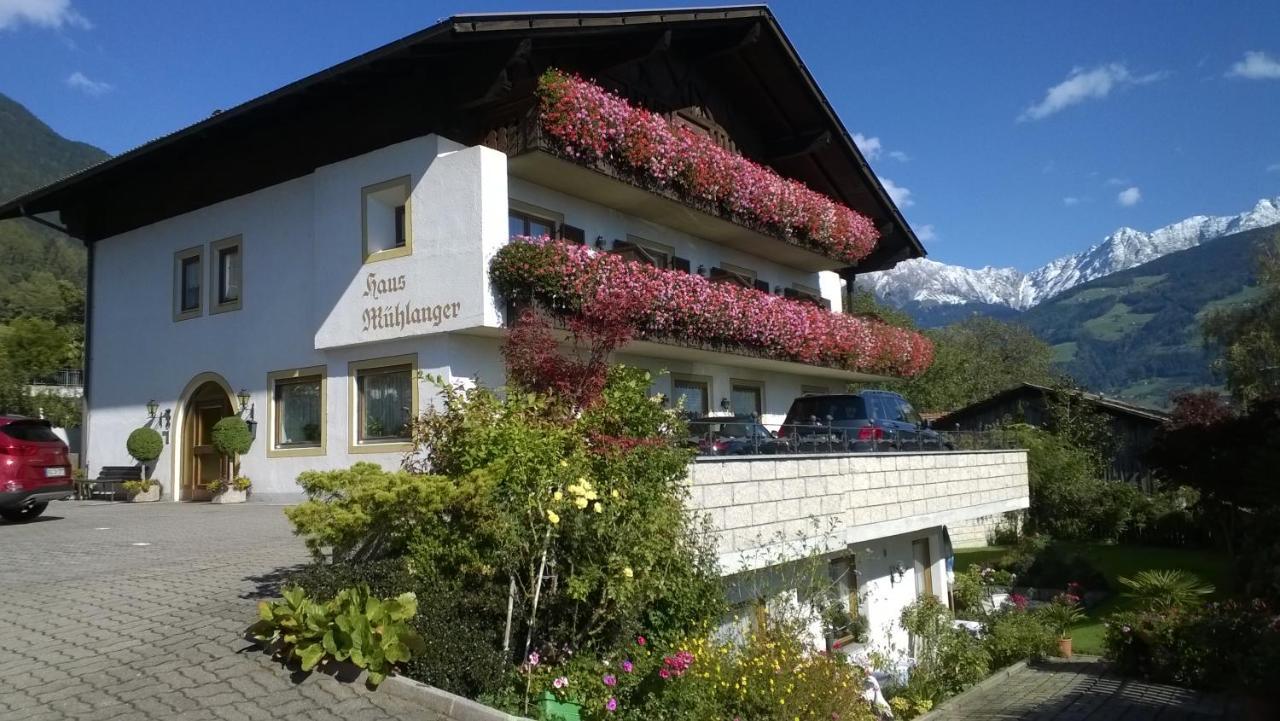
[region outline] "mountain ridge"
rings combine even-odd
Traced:
[[[1025,311],[1078,285],[1141,265],[1172,253],[1195,247],[1220,237],[1280,223],[1280,197],[1259,199],[1252,209],[1233,216],[1194,215],[1149,232],[1122,227],[1084,251],[1058,258],[1026,274],[1014,268],[986,266],[978,269],[946,264],[926,259],[904,261],[891,270],[859,276],[858,283],[884,301],[901,308],[975,304],[1006,307],[1018,311]]]

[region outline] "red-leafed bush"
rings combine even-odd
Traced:
[[[926,370],[933,357],[932,343],[919,333],[863,318],[834,313],[811,304],[782,298],[753,289],[712,282],[699,275],[655,268],[581,246],[548,239],[518,238],[498,252],[489,271],[498,290],[512,300],[535,301],[562,318],[574,319],[592,329],[616,328],[622,336],[679,342],[733,352],[748,352],[771,358],[818,366],[898,376],[914,376]]]
[[[831,257],[853,264],[871,254],[880,234],[868,218],[797,181],[781,177],[776,172],[719,146],[710,138],[668,121],[662,116],[634,106],[587,80],[552,69],[542,75],[538,88],[541,126],[567,156],[590,161],[607,161],[643,174],[648,180],[716,206],[739,219]]]

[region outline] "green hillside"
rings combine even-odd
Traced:
[[[0,323],[29,311],[32,298],[62,280],[82,288],[85,276],[85,252],[80,244],[33,222],[24,220],[0,221]],[[105,152],[92,146],[63,138],[14,100],[0,93],[0,200],[8,199],[58,179],[108,157]]]
[[[1199,321],[1213,309],[1249,300],[1255,293],[1252,262],[1259,244],[1280,233],[1280,227],[1270,227],[1227,236],[1076,287],[1027,311],[1018,320],[1054,347],[1055,361],[1084,387],[1151,405],[1165,405],[1170,390],[1218,385],[1209,369],[1211,358],[1203,346]]]

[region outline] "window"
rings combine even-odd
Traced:
[[[412,252],[411,177],[406,176],[362,188],[363,255],[365,262],[369,262],[408,255]]]
[[[641,250],[651,265],[664,269],[670,269],[675,258],[673,247],[651,241],[628,234],[627,243]]]
[[[733,415],[753,415],[758,418],[763,415],[763,393],[764,387],[763,383],[756,381],[732,380],[730,398]]]
[[[829,573],[835,604],[828,622],[831,626],[830,631],[836,640],[846,644],[857,636],[856,621],[859,612],[858,585],[858,575],[855,555],[851,554],[830,560]]]
[[[416,378],[416,356],[412,355],[351,363],[353,423],[352,442],[349,449],[353,452],[384,452],[408,449],[411,440],[410,426],[418,411],[418,396]]]
[[[710,410],[710,378],[695,376],[682,376],[672,375],[673,400],[680,404],[686,414],[702,416],[708,415]]]
[[[784,297],[795,300],[811,303],[829,310],[831,306],[830,300],[822,296],[820,290],[812,287],[801,284],[794,284],[789,288],[784,289]]]
[[[203,249],[198,246],[177,252],[174,257],[174,320],[179,321],[201,316],[201,289]]]
[[[325,384],[326,370],[324,366],[276,372],[268,375],[268,384],[272,394],[270,414],[271,441],[268,451],[268,457],[324,455],[326,446],[326,421]]]
[[[563,216],[555,212],[511,199],[509,207],[509,236],[547,237],[558,237],[557,229],[562,224]]]
[[[211,269],[210,282],[211,291],[210,314],[240,309],[241,305],[243,264],[242,259],[242,241],[240,235],[214,242],[210,246]]]

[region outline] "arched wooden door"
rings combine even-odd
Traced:
[[[209,500],[211,495],[207,488],[209,481],[228,478],[229,463],[214,447],[212,441],[213,426],[222,418],[233,415],[231,399],[218,383],[210,381],[201,385],[191,396],[184,414],[185,421],[180,499],[191,501]]]

